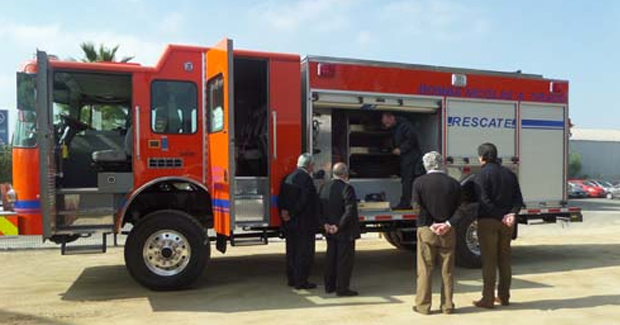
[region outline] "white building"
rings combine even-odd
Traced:
[[[591,178],[596,178],[608,180],[620,180],[620,130],[581,129],[572,127],[570,141],[570,152],[579,154],[581,161],[581,169],[579,174]]]

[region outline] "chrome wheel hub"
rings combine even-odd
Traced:
[[[465,241],[466,241],[467,248],[474,254],[479,256],[481,253],[480,254],[480,249],[477,230],[478,228],[478,223],[477,221],[473,221],[468,227],[466,233]]]
[[[146,241],[143,250],[143,256],[145,264],[150,271],[161,276],[173,276],[182,272],[187,266],[190,260],[191,254],[191,248],[185,236],[174,230],[161,230],[152,234]]]

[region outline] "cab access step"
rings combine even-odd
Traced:
[[[232,247],[250,246],[267,245],[269,236],[274,234],[270,234],[267,230],[263,230],[259,232],[248,232],[240,233],[236,234],[231,232],[230,239],[230,243]]]
[[[101,241],[99,244],[85,245],[68,245],[80,239],[89,238],[94,234],[73,235],[68,237],[61,241],[61,255],[70,255],[93,254],[106,253],[107,249],[107,236],[112,234],[113,238],[113,242],[114,246],[117,246],[117,235],[106,231],[106,233],[101,233]]]

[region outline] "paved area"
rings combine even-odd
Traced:
[[[584,223],[562,228],[561,224],[520,227],[520,239],[514,242],[514,277],[512,306],[485,311],[470,307],[470,302],[479,297],[481,283],[479,270],[457,269],[456,301],[458,314],[422,316],[411,312],[415,282],[415,259],[413,253],[395,250],[381,239],[371,238],[359,242],[353,285],[363,296],[352,298],[338,298],[324,294],[321,290],[297,291],[287,288],[283,276],[283,243],[275,243],[265,246],[233,248],[228,255],[215,254],[195,289],[177,292],[152,292],[141,287],[130,278],[124,267],[122,248],[111,248],[109,253],[102,255],[61,256],[57,250],[27,250],[0,252],[0,324],[238,324],[322,324],[332,322],[340,324],[563,324],[617,324],[620,313],[620,201],[588,200],[575,203],[587,209]],[[323,261],[324,243],[320,241],[317,246],[318,254],[313,278],[319,283]],[[434,301],[437,310],[439,296],[435,294]]]

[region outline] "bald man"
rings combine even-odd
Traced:
[[[358,216],[356,195],[352,186],[348,184],[349,174],[347,166],[342,163],[336,163],[333,168],[333,178],[322,187],[319,195],[320,205],[320,219],[325,231],[327,242],[327,248],[325,270],[325,290],[327,294],[336,292],[337,296],[358,296],[357,292],[350,289],[350,280],[353,268],[355,251],[355,240],[360,238],[360,228]]]

